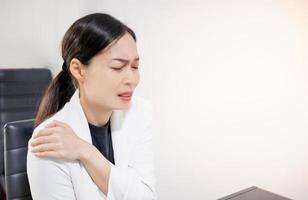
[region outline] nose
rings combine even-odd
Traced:
[[[123,80],[123,83],[126,85],[132,85],[134,86],[138,84],[139,80],[139,74],[138,70],[134,69],[130,67],[126,70]]]

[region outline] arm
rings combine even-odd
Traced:
[[[107,195],[108,189],[108,185],[110,174],[110,166],[111,164],[93,145],[89,144],[85,144],[84,149],[81,154],[79,158],[79,159],[84,166],[90,176],[95,183],[105,195]]]
[[[155,184],[153,161],[153,156],[151,140],[152,138],[151,131],[148,123],[142,131],[137,141],[133,144],[134,148],[132,151],[130,162],[126,169],[120,168],[111,163],[92,145],[84,148],[83,154],[81,155],[80,160],[95,183],[104,193],[107,197],[107,199],[118,200],[122,199],[131,200],[150,200],[155,199],[154,182]]]
[[[133,132],[134,136],[134,142],[131,142],[131,146],[130,157],[128,166],[124,168],[120,168],[110,163],[105,158],[95,147],[79,138],[67,124],[57,121],[51,123],[43,130],[34,135],[34,139],[32,142],[33,149],[32,150],[35,156],[53,158],[61,160],[80,160],[95,183],[105,194],[108,200],[146,200],[155,199],[154,184],[155,185],[153,155],[151,141],[152,141],[151,124],[151,119],[147,116],[139,116],[135,121],[142,119],[143,123]]]
[[[27,171],[29,183],[30,185],[31,193],[33,200],[74,200],[76,199],[73,188],[70,178],[69,171],[66,165],[60,161],[57,161],[49,159],[44,159],[38,158],[33,155],[31,151],[28,151],[27,162]]]
[[[111,165],[111,172],[110,176],[109,189],[108,193],[107,198],[111,199],[142,200],[151,200],[156,198],[155,196],[154,183],[155,185],[154,168],[153,158],[152,143],[152,138],[151,129],[148,125],[142,132],[142,134],[134,144],[133,143],[134,148],[131,153],[130,161],[126,169],[121,168]]]

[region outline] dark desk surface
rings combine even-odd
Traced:
[[[246,189],[235,193],[219,199],[217,200],[291,200],[291,199],[284,197],[281,196],[256,187],[251,187]]]

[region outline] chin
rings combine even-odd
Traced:
[[[115,105],[115,110],[126,110],[130,108],[131,103],[129,102],[128,103],[124,103],[118,104],[116,107]]]

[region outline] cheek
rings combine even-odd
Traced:
[[[103,105],[105,106],[110,104],[110,102],[113,102],[115,95],[116,97],[117,87],[112,82],[111,80],[107,79],[108,80],[101,78],[98,80],[92,80],[85,89],[89,91],[86,92],[89,97],[93,103],[101,106]]]
[[[97,90],[99,90],[104,94],[101,94],[102,96],[107,97],[113,96],[118,93],[121,86],[121,81],[119,77],[115,76],[105,76],[100,79],[99,82],[97,86]]]
[[[96,76],[91,76],[93,77],[89,78],[85,84],[85,88],[90,91],[95,91],[100,89],[102,84],[101,82],[102,82],[100,78]]]
[[[97,74],[93,75],[86,81],[84,85],[84,89],[85,89],[87,94],[92,97],[101,99],[102,98],[109,94],[110,96],[110,91],[111,83],[108,77]]]

